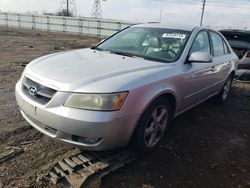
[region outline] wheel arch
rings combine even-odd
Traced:
[[[143,110],[143,112],[138,119],[139,119],[138,121],[140,120],[142,115],[149,106],[157,99],[162,97],[165,98],[169,99],[171,104],[171,117],[174,117],[176,110],[177,101],[176,100],[176,96],[174,92],[170,90],[166,90],[168,91],[163,91],[159,93],[153,97],[152,98],[145,106]]]
[[[138,126],[139,121],[141,120],[142,116],[148,107],[157,99],[162,97],[165,98],[169,99],[171,106],[171,121],[174,117],[176,112],[176,104],[177,106],[176,96],[173,91],[168,90],[166,91],[164,91],[159,93],[152,98],[145,106],[142,113],[140,115],[136,123],[136,125],[133,130],[130,137],[130,144],[133,139],[135,132]]]
[[[234,69],[232,72],[231,70],[230,76],[232,76],[234,78],[236,74],[236,71]]]

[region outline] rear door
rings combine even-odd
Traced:
[[[211,71],[211,80],[212,78],[214,84],[211,90],[214,93],[219,92],[222,88],[224,84],[225,81],[229,75],[229,72],[231,68],[232,64],[231,59],[232,61],[232,57],[230,53],[231,53],[226,43],[222,37],[218,33],[213,31],[209,31],[209,34],[211,42],[212,51],[213,59]]]

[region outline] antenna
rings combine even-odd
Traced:
[[[91,16],[95,18],[102,18],[102,12],[101,5],[101,0],[94,0],[93,8],[92,11]],[[107,0],[102,0],[102,1],[106,1]]]
[[[60,12],[65,15],[62,16],[73,16],[71,15],[77,16],[77,13],[75,0],[62,0],[59,12]]]
[[[206,0],[202,0],[202,11],[200,23],[200,25],[201,27],[203,23],[204,11],[205,13]]]

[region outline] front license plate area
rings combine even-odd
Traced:
[[[36,107],[33,105],[32,105],[24,100],[22,100],[23,105],[22,106],[23,111],[29,116],[34,117],[35,117],[36,111]]]

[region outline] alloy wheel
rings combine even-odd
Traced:
[[[227,100],[226,99],[228,96],[230,90],[231,84],[231,79],[229,78],[226,83],[223,89],[223,95],[222,96],[223,100]]]
[[[167,106],[161,105],[155,108],[151,114],[148,122],[145,129],[144,137],[145,143],[148,148],[152,148],[153,147],[159,142],[164,133],[167,126],[168,116],[168,111]]]

